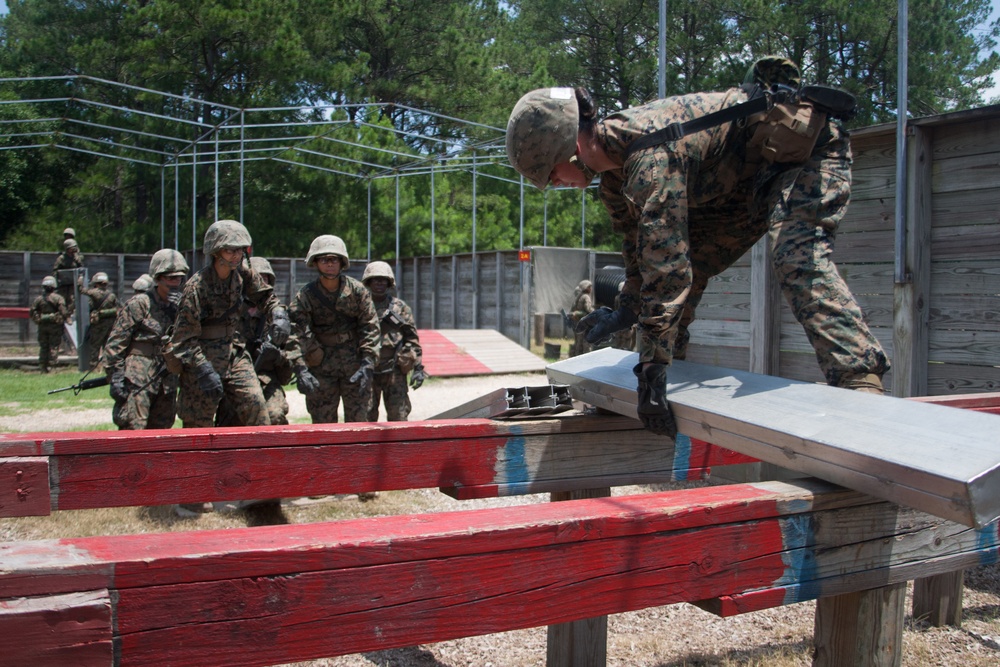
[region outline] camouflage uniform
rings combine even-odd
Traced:
[[[196,369],[207,361],[221,378],[225,397],[234,407],[239,425],[269,425],[265,399],[244,342],[236,333],[240,317],[239,310],[245,298],[267,316],[279,305],[272,288],[244,262],[223,281],[211,265],[198,272],[185,284],[172,337],[170,341],[172,355],[183,364],[184,370],[181,374],[178,413],[185,427],[204,427],[213,425],[220,399],[207,396],[199,385]]]
[[[250,302],[244,300],[237,332],[250,355],[264,396],[268,420],[271,425],[288,424],[287,416],[289,407],[283,386],[292,380],[292,369],[286,354],[281,350],[272,358],[266,354],[264,361],[260,360],[261,351],[266,337],[267,321],[262,312]],[[220,426],[228,426],[239,425],[234,408],[225,396],[220,402],[216,422]]]
[[[108,288],[106,282],[91,280],[93,286],[81,289],[81,293],[89,297],[90,301],[90,324],[86,336],[89,348],[89,366],[92,370],[97,366],[102,348],[106,342],[118,312],[118,302],[116,294]],[[97,274],[95,278],[101,274]]]
[[[116,402],[113,412],[114,423],[122,430],[164,429],[172,427],[175,421],[178,376],[164,371],[163,345],[174,322],[176,307],[160,298],[154,289],[134,295],[126,302],[114,321],[102,354],[102,362],[108,375],[123,371],[129,393],[126,400]]]
[[[31,320],[37,325],[37,338],[39,346],[39,365],[42,372],[49,372],[50,368],[58,364],[58,356],[63,334],[63,325],[69,316],[64,299],[55,291],[54,279],[50,276],[43,282],[52,280],[52,286],[47,288],[45,293],[36,297],[30,309]]]
[[[572,309],[571,318],[574,323],[578,323],[582,318],[594,311],[593,299],[591,293],[592,283],[588,280],[581,280],[575,291],[575,300]],[[575,356],[583,354],[591,350],[591,345],[586,341],[585,332],[578,332],[574,334],[574,343],[571,351],[570,356]]]
[[[399,298],[388,296],[381,301],[373,301],[381,328],[381,336],[379,346],[379,357],[376,363],[372,392],[372,405],[367,417],[368,421],[378,421],[380,398],[384,401],[388,421],[406,421],[412,408],[408,393],[407,374],[422,363],[422,351],[416,329],[416,324],[410,307]]]
[[[614,114],[596,124],[595,137],[608,154],[625,166],[601,173],[600,192],[616,231],[622,234],[627,279],[620,303],[639,312],[639,360],[667,364],[675,357],[683,358],[688,336],[687,330],[710,277],[719,274],[750,249],[768,231],[774,254],[774,267],[793,312],[806,331],[829,384],[838,385],[844,375],[871,373],[881,376],[888,368],[887,358],[865,322],[859,307],[831,261],[834,237],[850,198],[851,156],[848,134],[837,120],[828,119],[809,158],[801,164],[768,163],[756,157],[748,146],[754,124],[727,123],[640,151],[626,158],[626,148],[635,138],[677,121],[685,121],[746,100],[748,95],[740,88],[721,93],[698,93],[661,100]]]
[[[289,310],[295,336],[289,347],[289,359],[295,368],[308,369],[319,382],[319,390],[306,396],[306,405],[314,423],[336,423],[338,419],[338,407],[343,397],[345,422],[362,422],[367,420],[372,401],[370,391],[363,395],[358,384],[349,382],[349,378],[359,370],[365,358],[372,363],[376,360],[380,329],[370,292],[358,280],[341,274],[339,290],[335,293],[328,292],[317,279],[299,290]]]
[[[84,267],[84,255],[79,251],[75,240],[66,239],[64,246],[66,250],[58,255],[53,267],[52,274],[56,279],[59,284],[58,291],[65,301],[68,313],[71,315],[75,312],[74,293],[74,285],[71,283],[65,284],[60,280],[59,271],[73,269],[79,269]],[[77,248],[76,252],[68,252],[70,246]]]
[[[616,349],[631,351],[635,351],[636,335],[636,326],[634,325],[613,333],[609,345],[609,346]],[[613,306],[614,310],[618,310],[621,305],[621,291],[624,285],[619,285],[619,292],[615,297]],[[677,352],[675,349],[675,357],[678,357]]]

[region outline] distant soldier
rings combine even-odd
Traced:
[[[79,246],[74,238],[66,238],[63,243],[63,252],[59,254],[53,266],[52,274],[58,282],[58,291],[66,303],[67,310],[71,317],[75,310],[74,295],[74,284],[72,280],[60,275],[59,271],[84,268],[84,256],[79,250]]]
[[[70,317],[63,297],[57,293],[57,282],[53,276],[46,276],[42,282],[43,293],[34,300],[30,310],[30,317],[37,326],[37,338],[39,346],[39,365],[41,372],[48,373],[52,367],[58,364],[58,355],[63,333],[63,324]]]
[[[75,239],[75,231],[72,227],[68,227],[63,230],[63,241],[70,239]]]
[[[117,297],[113,291],[109,289],[109,280],[106,272],[98,272],[90,279],[90,286],[80,291],[90,298],[90,325],[87,331],[86,338],[89,348],[89,367],[92,371],[98,365],[102,348],[106,342],[118,312],[118,304]]]
[[[422,352],[412,311],[404,301],[390,294],[389,290],[395,286],[394,272],[388,263],[376,260],[366,266],[362,280],[371,293],[381,329],[379,356],[375,368],[372,395],[372,405],[368,415],[368,421],[377,421],[381,396],[384,401],[388,421],[406,421],[411,409],[411,403],[408,395],[407,374],[412,370],[409,387],[417,390],[427,377],[422,364]]]
[[[237,333],[244,299],[260,310],[269,323],[268,332],[272,343],[280,347],[287,341],[290,325],[286,310],[279,305],[272,288],[245,260],[252,241],[248,230],[236,220],[223,220],[213,223],[206,231],[203,250],[210,264],[198,272],[185,284],[168,353],[182,364],[178,410],[185,427],[213,427],[219,402],[224,395],[234,407],[237,424],[245,426],[269,424],[265,400],[249,354],[241,337]]]
[[[258,376],[265,400],[270,425],[288,424],[287,416],[289,408],[283,386],[291,381],[292,375],[291,366],[283,349],[272,342],[268,334],[266,320],[260,310],[250,302],[244,301],[241,313],[239,332],[254,363],[254,368]],[[250,266],[261,275],[270,286],[274,286],[276,279],[273,269],[267,259],[255,256],[250,259]],[[218,426],[229,426],[236,425],[234,409],[224,397],[220,403],[216,421]]]
[[[183,256],[174,249],[162,249],[154,253],[150,261],[149,271],[155,278],[155,288],[135,295],[126,302],[114,321],[102,354],[102,363],[110,381],[110,392],[115,401],[112,420],[122,430],[135,430],[171,428],[175,422],[178,380],[176,367],[168,368],[162,352],[175,319],[183,281],[190,269]]]
[[[630,351],[635,351],[636,335],[636,324],[618,331],[611,335],[610,342],[610,347]],[[617,311],[620,307],[622,289],[623,290],[626,282],[621,281],[618,286],[618,293],[615,297],[613,307]]]
[[[133,290],[135,294],[145,292],[153,286],[153,279],[147,274],[142,274],[132,283]]]
[[[338,236],[322,235],[313,240],[306,257],[307,266],[317,270],[318,278],[299,290],[290,308],[290,312],[296,334],[290,348],[289,357],[296,375],[299,391],[305,395],[307,408],[314,423],[334,423],[338,421],[338,407],[343,398],[345,422],[367,421],[372,401],[372,386],[380,329],[371,294],[360,282],[344,274],[349,267],[349,256],[344,242]]]
[[[594,311],[592,292],[592,281],[584,279],[579,282],[574,293],[574,304],[570,315],[571,319],[574,324],[578,323],[582,318]],[[586,340],[585,332],[575,333],[575,337],[573,347],[570,356],[575,356],[583,354],[590,351],[591,347]]]

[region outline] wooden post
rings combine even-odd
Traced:
[[[607,615],[548,626],[546,667],[605,667],[607,660]],[[611,497],[611,488],[598,488],[575,491],[550,493],[550,501],[555,502],[578,499]]]
[[[961,627],[964,583],[964,569],[949,573],[914,580],[913,606],[912,613],[914,619],[924,620],[934,627],[949,625],[956,627]]]
[[[544,345],[545,327],[545,313],[534,313],[534,344],[540,346]]]
[[[904,582],[880,588],[817,599],[814,635],[814,667],[839,667],[845,665],[857,667],[898,667],[901,663],[906,584]]]

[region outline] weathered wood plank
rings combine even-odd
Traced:
[[[774,464],[812,475],[968,525],[983,526],[1000,516],[1000,452],[995,445],[1000,422],[996,415],[954,410],[900,399],[677,361],[671,369],[668,396],[682,433],[707,440]],[[631,370],[638,355],[606,348],[548,366],[549,380],[567,385],[576,399],[628,416],[635,415],[635,378]]]
[[[114,664],[112,616],[112,604],[108,590],[78,592],[41,597],[20,597],[12,599],[0,599],[0,626],[4,640],[0,655],[0,664],[39,667],[70,665],[81,667],[106,667]]]
[[[838,667],[845,665],[860,667],[897,667],[901,666],[906,584],[899,583],[874,589],[854,592],[831,598],[822,598],[818,601],[815,619],[813,667]]]
[[[49,510],[161,504],[439,487],[457,498],[487,497],[703,478],[712,465],[728,465],[748,458],[700,441],[675,441],[646,432],[635,419],[575,415],[564,418],[497,423],[482,419],[408,423],[405,428],[384,430],[378,425],[332,425],[304,431],[296,427],[235,428],[246,447],[232,450],[226,429],[213,429],[213,434],[191,433],[197,429],[137,432],[108,444],[97,434],[25,434],[22,442],[37,443],[46,450],[73,452],[49,457],[52,474],[39,477],[46,485],[27,487],[32,507],[20,506],[16,511],[46,514]],[[173,444],[164,452],[165,440]],[[414,439],[396,440],[405,434]]]
[[[48,459],[44,457],[10,457],[0,459],[0,517],[35,516],[50,514],[51,494],[50,496]]]
[[[913,521],[900,522],[900,508],[811,479],[553,503],[525,508],[505,508],[304,525],[91,538],[0,545],[0,597],[50,593],[54,590],[89,590],[102,580],[112,592],[120,664],[264,665],[417,644],[526,627],[557,624],[648,607],[784,586],[827,596],[831,578],[851,593],[868,572],[887,578],[898,570],[919,571],[924,567],[954,567],[954,562],[997,557],[998,543],[995,527],[979,532],[909,511]]]

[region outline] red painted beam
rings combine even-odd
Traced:
[[[49,482],[49,460],[45,457],[11,457],[9,458],[0,458],[0,517],[39,516],[49,514],[51,505]]]
[[[111,614],[112,604],[108,590],[83,592],[36,598],[18,598],[0,601],[0,623],[5,639],[0,657],[0,664],[37,667],[72,665],[79,667],[106,667],[114,664],[113,635]]]
[[[30,308],[26,307],[0,307],[0,319],[30,319]]]

